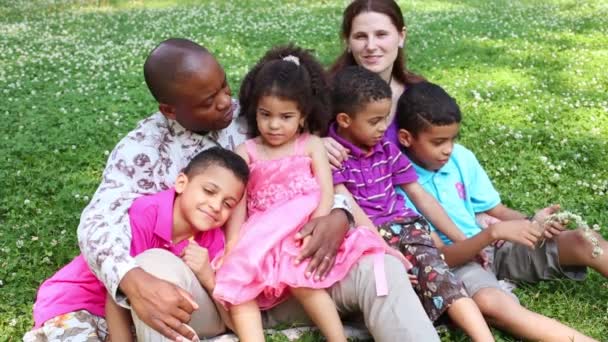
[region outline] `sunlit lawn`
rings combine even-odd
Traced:
[[[327,65],[342,48],[337,35],[341,12],[347,1],[218,1],[173,3],[168,1],[81,1],[73,5],[66,1],[0,1],[0,161],[0,341],[17,341],[32,326],[31,309],[38,284],[77,254],[76,229],[80,213],[97,186],[107,155],[119,138],[134,127],[135,123],[155,110],[155,105],[144,84],[141,70],[146,53],[160,41],[172,36],[190,38],[208,47],[223,63],[234,91],[250,66],[272,45],[291,41],[315,50],[318,57]],[[604,236],[608,236],[608,72],[608,5],[602,1],[400,1],[408,24],[408,51],[410,68],[445,87],[459,101],[465,116],[461,142],[477,153],[506,203],[527,213],[554,202],[585,217],[590,224],[600,224]],[[516,292],[525,306],[560,320],[600,340],[608,341],[608,282],[592,271],[587,281],[579,284],[563,281],[520,287]],[[444,341],[464,340],[459,333],[445,333]],[[503,342],[515,339],[496,331],[497,338]]]

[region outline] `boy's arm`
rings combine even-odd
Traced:
[[[537,223],[526,220],[513,220],[509,221],[503,221],[496,223],[481,231],[473,237],[463,240],[454,242],[449,245],[444,245],[436,233],[432,233],[433,239],[437,246],[444,254],[447,264],[451,267],[459,266],[472,260],[487,246],[497,240],[504,240],[524,245],[533,249],[538,241],[542,234],[538,228]]]
[[[247,210],[246,202],[247,200],[247,192],[245,189],[243,196],[233,211],[228,220],[225,226],[226,238],[225,256],[232,248],[236,243],[238,239],[239,232],[242,226],[246,220]],[[245,160],[249,165],[250,161],[246,149],[245,144],[241,144],[236,148],[235,152]]]
[[[526,219],[526,215],[510,208],[501,203],[489,210],[485,211],[485,213],[503,221],[512,220],[517,220]]]
[[[318,136],[310,135],[308,139],[307,148],[307,152],[311,156],[313,172],[321,188],[321,197],[320,202],[317,208],[313,213],[311,217],[312,218],[328,215],[332,207],[334,199],[334,190],[332,178],[332,174],[327,153],[322,141]]]
[[[118,341],[133,342],[133,336],[131,332],[132,320],[130,311],[117,305],[109,294],[106,299],[105,312],[105,317],[109,334],[110,341]]]
[[[410,182],[412,183],[400,184],[401,188],[404,190],[415,206],[425,218],[429,220],[433,225],[435,227],[447,236],[451,241],[458,241],[466,239],[466,237],[462,231],[456,226],[436,199],[426,192],[422,186],[417,182]]]

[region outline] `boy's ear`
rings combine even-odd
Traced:
[[[412,144],[414,138],[412,134],[408,131],[405,129],[399,129],[398,134],[398,140],[401,145],[407,148],[409,148]]]
[[[184,191],[188,183],[188,179],[187,175],[182,172],[181,171],[177,177],[175,184],[175,190],[177,194],[182,194]]]
[[[176,120],[175,110],[173,106],[166,104],[162,103],[159,103],[159,111],[165,116],[169,119]]]
[[[351,117],[348,114],[344,113],[338,113],[336,117],[336,121],[338,125],[342,128],[348,128],[350,125],[352,121]]]

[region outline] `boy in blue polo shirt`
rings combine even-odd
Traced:
[[[560,225],[556,224],[540,229],[539,222],[545,222],[545,218],[558,210],[558,205],[539,210],[530,221],[525,215],[502,204],[498,193],[494,188],[488,176],[471,151],[453,141],[458,137],[461,114],[458,105],[441,87],[430,83],[422,83],[408,87],[399,100],[397,108],[398,137],[404,153],[410,158],[419,177],[419,182],[443,207],[451,218],[467,237],[465,241],[453,242],[436,230],[433,234],[435,241],[445,254],[446,260],[489,321],[496,326],[529,340],[558,341],[587,341],[591,339],[556,321],[523,308],[513,296],[501,290],[497,279],[509,279],[519,281],[536,282],[561,276],[577,280],[584,280],[587,265],[608,277],[608,255],[592,258],[592,245],[582,239],[582,231],[564,231]],[[489,263],[480,263],[472,261],[480,251],[489,246]],[[476,222],[477,214],[486,214],[493,218],[484,230]],[[608,248],[608,243],[598,235],[602,249]],[[536,244],[544,233],[546,241],[541,247]],[[507,241],[498,247],[490,246],[499,239]]]

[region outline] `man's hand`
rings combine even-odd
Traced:
[[[504,240],[525,245],[531,248],[534,248],[536,244],[542,236],[542,232],[539,224],[535,221],[532,222],[524,219],[520,220],[516,220],[502,221],[492,225],[487,229],[491,229],[492,238],[496,240]]]
[[[560,234],[565,228],[560,222],[554,221],[546,222],[547,218],[551,215],[560,211],[560,205],[556,204],[539,210],[534,214],[533,220],[544,226],[544,235],[546,239],[550,239]]]
[[[191,340],[195,338],[195,332],[186,324],[190,321],[192,312],[198,308],[191,295],[184,290],[173,284],[164,280],[158,278],[146,272],[140,268],[135,268],[126,273],[120,283],[120,288],[127,297],[132,308],[140,319],[149,326],[171,340],[179,341],[182,336]]]
[[[215,284],[215,274],[211,266],[207,249],[202,247],[193,241],[189,241],[188,245],[183,249],[180,256],[184,262],[193,272],[197,277],[202,286],[207,290],[211,292]]]
[[[302,245],[302,249],[295,261],[297,264],[310,257],[311,259],[306,271],[306,276],[309,277],[313,275],[315,280],[320,280],[324,279],[334,265],[336,253],[343,240],[348,228],[348,220],[346,214],[342,209],[333,209],[329,215],[313,219],[303,226],[301,230],[295,236],[295,240],[303,240],[310,236]]]

